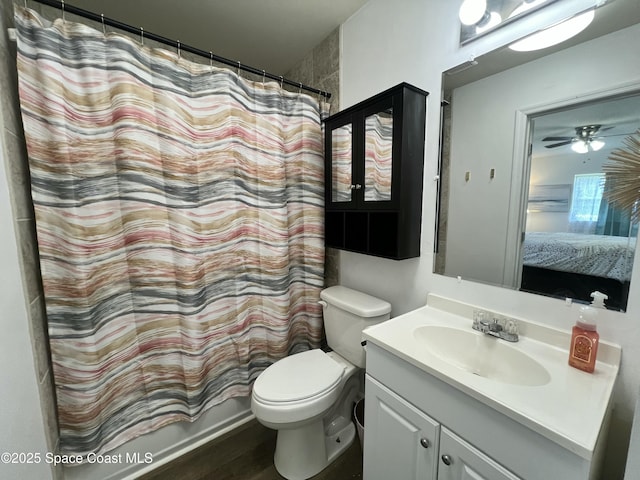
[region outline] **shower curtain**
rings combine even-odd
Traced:
[[[208,408],[234,397],[250,395],[252,382],[264,368],[285,355],[319,346],[322,331],[319,292],[323,284],[323,166],[320,106],[312,96],[284,91],[277,82],[251,82],[226,69],[194,63],[166,50],[149,48],[123,35],[59,19],[50,24],[30,10],[16,7],[20,99],[29,157],[33,199],[57,399],[61,453],[80,454],[108,451],[135,437],[178,420],[194,421]]]

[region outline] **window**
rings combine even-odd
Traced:
[[[597,222],[603,194],[605,182],[605,173],[595,173],[593,174],[581,174],[575,175],[574,179],[569,221],[572,222]]]
[[[599,216],[601,212],[603,194],[605,183],[605,173],[595,173],[593,174],[579,174],[574,176],[574,179],[571,204],[569,216],[569,231],[574,233],[595,234],[597,229]]]

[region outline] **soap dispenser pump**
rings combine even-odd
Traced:
[[[572,330],[572,334],[569,358],[569,365],[589,373],[593,372],[595,368],[599,339],[599,335],[597,331],[597,321],[598,309],[605,309],[604,301],[609,297],[607,295],[598,291],[591,293],[592,300],[591,305],[586,305],[581,307],[579,317],[575,325]]]

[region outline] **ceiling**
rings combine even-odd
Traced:
[[[575,127],[591,125],[601,125],[601,131],[594,137],[605,142],[605,146],[601,152],[605,153],[624,146],[623,140],[640,129],[640,95],[637,94],[602,100],[534,118],[534,128],[532,141],[533,147],[532,156],[537,157],[568,154],[573,155],[570,144],[553,148],[545,147],[559,142],[541,140],[548,136],[561,136],[574,137],[576,134]]]
[[[361,7],[365,4],[367,0],[342,0],[329,2],[325,0],[182,0],[178,3],[174,0],[68,0],[66,3],[113,19],[180,42],[205,51],[278,75],[284,75],[310,51]]]

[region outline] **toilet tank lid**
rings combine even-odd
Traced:
[[[391,304],[385,301],[367,294],[342,286],[335,286],[322,290],[320,295],[321,299],[332,305],[354,314],[365,318],[374,317],[390,313],[391,309]]]

